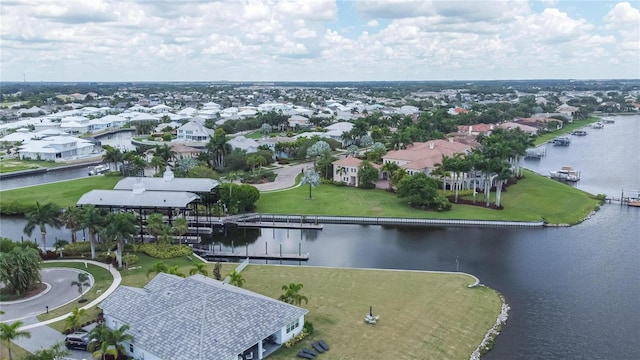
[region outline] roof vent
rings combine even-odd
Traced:
[[[142,194],[145,190],[144,184],[141,181],[139,177],[134,184],[133,187],[133,193],[134,195],[138,195]]]
[[[174,178],[174,174],[170,167],[168,166],[167,166],[163,176],[163,180],[166,181],[170,181]]]

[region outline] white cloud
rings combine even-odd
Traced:
[[[604,8],[598,16],[605,24],[596,24],[577,15],[585,8],[561,11],[550,4],[545,10],[533,11],[526,1],[427,1],[393,0],[356,2],[267,0],[221,1],[72,0],[55,2],[42,0],[2,1],[0,29],[0,70],[4,80],[20,80],[26,71],[28,79],[69,81],[84,80],[334,80],[468,79],[564,77],[637,77],[640,49],[640,11],[628,1]],[[352,18],[339,18],[350,13],[340,6],[353,6],[358,14]],[[375,31],[361,31],[375,27]]]

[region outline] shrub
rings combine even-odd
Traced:
[[[284,165],[288,164],[290,163],[288,159],[279,159],[278,162],[279,164]]]
[[[294,337],[290,340],[285,343],[285,347],[288,348],[289,348],[303,340],[303,339],[309,335],[309,334],[304,328],[303,331],[301,333]]]
[[[186,245],[171,245],[149,244],[141,244],[137,246],[137,250],[155,258],[166,259],[171,258],[182,257],[187,256],[192,254],[191,248]]]
[[[303,330],[307,332],[309,334],[313,334],[314,330],[313,324],[309,321],[305,321],[303,326]]]
[[[65,245],[63,253],[68,256],[79,256],[83,254],[84,253],[90,252],[90,243],[91,242],[88,241],[84,242],[80,242],[72,243]]]
[[[122,260],[123,264],[127,267],[135,264],[138,263],[139,259],[137,255],[133,254],[123,255]]]

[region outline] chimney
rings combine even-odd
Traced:
[[[468,128],[468,134],[472,134],[472,127],[474,126],[470,125]]]
[[[453,143],[454,142],[454,138],[452,137],[450,137],[449,139],[448,137],[449,143]]]
[[[435,144],[432,142],[429,143],[429,148],[432,149],[434,149]]]

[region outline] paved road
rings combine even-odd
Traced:
[[[47,268],[41,270],[42,281],[50,285],[50,289],[44,294],[29,299],[13,302],[5,302],[0,304],[0,306],[5,313],[4,315],[0,315],[0,321],[11,321],[39,315],[40,314],[46,312],[46,305],[51,310],[55,309],[68,303],[80,297],[76,286],[71,287],[71,282],[77,280],[79,270],[67,268]],[[90,280],[91,286],[93,286],[94,278],[90,276]],[[91,287],[83,289],[84,293]]]
[[[275,181],[270,183],[258,184],[254,184],[255,187],[262,192],[267,191],[271,191],[280,190],[292,187],[295,185],[295,180],[297,175],[301,173],[302,170],[314,167],[312,162],[286,166],[273,170],[278,175]]]

